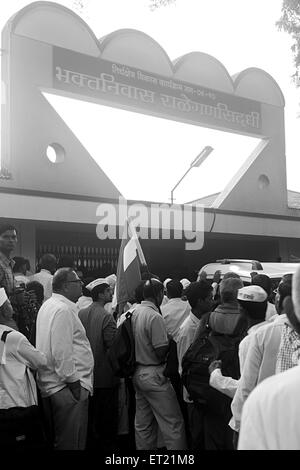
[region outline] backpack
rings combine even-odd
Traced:
[[[231,414],[230,410],[231,398],[213,388],[209,384],[210,375],[208,369],[211,362],[215,360],[221,360],[222,364],[221,368],[223,375],[238,379],[240,375],[240,371],[238,353],[238,349],[241,337],[222,334],[219,334],[211,330],[207,320],[206,330],[197,336],[184,355],[182,361],[182,382],[188,392],[189,396],[196,404],[203,405],[214,412],[230,418]]]
[[[114,340],[107,353],[107,357],[111,367],[114,373],[117,377],[124,378],[132,376],[135,370],[136,365],[135,356],[135,340],[133,334],[131,316],[132,318],[133,311],[128,311],[126,314],[126,318],[122,324],[118,328]]]
[[[172,339],[170,339],[169,344],[169,351],[167,357],[165,370],[164,368],[164,376],[174,380],[178,378],[179,380],[178,363],[177,345],[176,342]]]

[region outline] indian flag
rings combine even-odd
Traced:
[[[141,265],[146,265],[146,261],[134,226],[130,221],[126,220],[123,233],[119,256],[117,271],[117,279],[115,295],[117,304],[125,303],[134,297],[134,292],[141,280],[141,274],[140,269]]]

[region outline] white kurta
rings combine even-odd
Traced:
[[[239,450],[300,450],[300,367],[299,365],[284,372],[268,378],[256,387],[250,395],[244,405],[242,415],[238,447]]]
[[[37,403],[36,385],[34,380],[30,371],[26,372],[26,368],[35,369],[45,367],[47,362],[45,355],[40,352],[32,346],[24,335],[4,325],[0,325],[0,338],[4,331],[10,331],[6,339],[5,343],[1,342],[0,355],[0,408],[5,409],[13,407],[27,407]]]
[[[277,355],[280,345],[282,328],[287,319],[286,315],[282,314],[272,322],[264,325],[257,329],[250,337],[250,341],[246,358],[243,368],[241,377],[239,381],[237,390],[232,402],[231,407],[233,417],[229,424],[235,431],[239,432],[241,414],[244,403],[251,392],[257,385],[265,379],[275,374]]]

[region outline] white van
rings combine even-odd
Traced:
[[[200,274],[204,271],[206,272],[208,280],[212,280],[217,270],[221,271],[221,280],[226,272],[234,272],[238,274],[245,285],[251,284],[251,274],[249,273],[266,274],[271,278],[273,286],[277,286],[284,274],[294,274],[299,266],[299,263],[280,263],[262,262],[254,260],[238,259],[221,259],[203,266],[199,271],[197,281],[200,277]]]

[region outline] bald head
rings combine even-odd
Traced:
[[[297,270],[293,277],[292,282],[292,297],[294,308],[294,312],[299,322],[300,320],[300,265],[299,265]]]

